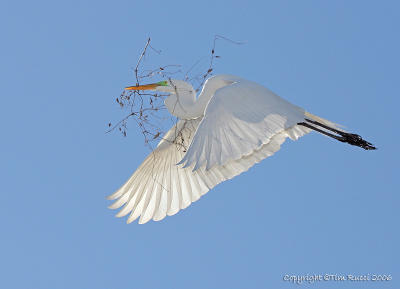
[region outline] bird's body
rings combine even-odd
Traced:
[[[331,122],[313,115],[301,108],[290,103],[259,84],[231,75],[218,75],[207,80],[197,99],[194,88],[188,83],[180,80],[169,80],[150,85],[131,87],[126,89],[151,89],[171,93],[164,102],[171,114],[179,118],[177,124],[165,135],[156,148],[144,161],[125,184],[108,198],[117,201],[109,207],[115,209],[124,206],[116,216],[122,217],[129,214],[128,223],[140,217],[139,223],[144,223],[150,220],[161,220],[167,215],[172,215],[194,202],[216,185],[245,171],[255,164],[278,151],[287,137],[295,141],[312,130],[316,130],[344,142],[357,145],[367,149],[375,149],[357,135],[346,133]]]

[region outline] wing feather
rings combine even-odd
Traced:
[[[155,188],[156,184],[156,179],[158,176],[158,174],[153,174],[153,173],[148,177],[149,179],[149,184],[146,188],[145,199],[144,198],[143,209],[139,222],[140,223],[145,223],[150,220],[153,216],[154,215],[156,192]],[[158,167],[158,166],[160,162],[161,161],[157,160],[154,165],[154,168]]]
[[[171,197],[167,213],[168,216],[173,215],[178,212],[179,208],[179,199],[177,190],[178,188],[177,183],[177,179],[178,171],[174,170],[172,166],[177,162],[177,160],[174,153],[172,153],[171,156],[172,157],[171,161],[171,176],[170,183],[171,181],[170,195]]]
[[[164,217],[166,216],[166,211],[167,205],[166,200],[167,194],[163,194],[163,191],[165,187],[167,181],[165,177],[168,164],[168,162],[164,162],[162,171],[159,175],[157,191],[157,199],[155,209],[156,207],[154,218],[154,220],[160,220]]]
[[[144,180],[140,182],[140,184],[136,193],[138,194],[136,198],[130,215],[128,218],[127,222],[129,223],[137,219],[142,213],[144,208],[145,196],[146,196],[145,192],[147,191],[148,187],[147,185],[149,181],[150,175],[151,177],[151,171],[153,170],[153,166],[149,165],[146,170],[147,174],[145,176]]]
[[[126,202],[124,206],[116,216],[118,217],[122,217],[128,215],[135,206],[139,200],[138,200],[140,189],[140,184],[137,186],[131,186],[131,188],[130,189],[126,191],[126,195],[130,196],[129,197]],[[142,171],[138,171],[143,173],[137,175],[137,176],[142,177],[146,174],[146,170]],[[150,166],[147,168],[150,169]]]
[[[167,203],[166,211],[167,215],[169,211],[170,210],[173,196],[172,194],[173,188],[173,166],[174,162],[173,157],[174,153],[172,150],[168,150],[167,155],[169,158],[170,159],[168,163],[168,174],[169,178],[167,180],[167,184],[165,188],[166,189],[167,199]],[[160,155],[161,158],[164,155]]]

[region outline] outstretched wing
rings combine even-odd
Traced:
[[[296,139],[310,130],[295,125],[304,120],[305,111],[281,98],[266,88],[253,82],[243,80],[224,87],[217,90],[206,108],[205,115],[200,124],[188,150],[180,163],[196,171],[204,166],[207,171],[215,167],[220,167],[234,161],[250,156],[272,140],[276,136],[283,137],[282,143],[287,136]]]
[[[176,165],[185,153],[200,122],[200,118],[195,120],[182,120],[169,130],[153,152],[149,154],[143,162],[124,185],[113,194],[108,197],[109,200],[119,199],[108,208],[116,209],[124,206],[116,216],[121,217],[131,213],[127,221],[129,223],[140,217],[139,223],[145,223],[151,219],[158,220],[162,219],[167,215],[172,215],[199,199],[199,197],[208,191],[207,183],[201,175],[201,173],[191,173],[189,170],[181,169]]]
[[[216,185],[237,175],[247,170],[256,163],[273,154],[280,149],[280,145],[289,137],[296,139],[310,131],[308,128],[296,125],[271,136],[267,143],[263,144],[252,152],[237,159],[230,158],[224,165],[211,167],[208,171],[204,165],[193,172],[191,167],[183,167],[177,164],[184,156],[188,145],[192,143],[191,148],[199,134],[201,118],[193,120],[181,120],[168,132],[154,151],[150,154],[122,187],[107,198],[111,200],[117,200],[109,207],[113,209],[122,208],[116,216],[121,217],[130,214],[127,221],[129,223],[140,217],[139,223],[144,223],[152,219],[156,221],[163,219],[167,215],[172,215],[185,208],[198,199]],[[223,139],[218,153],[233,153],[241,146],[235,147],[235,143],[227,143],[228,139]],[[213,144],[212,148],[218,147]]]
[[[167,215],[172,215],[185,208],[198,199],[219,183],[232,178],[247,170],[256,163],[273,154],[280,149],[280,146],[288,136],[298,137],[310,131],[306,127],[296,126],[273,136],[268,143],[252,153],[237,160],[231,160],[222,166],[216,166],[207,171],[204,166],[193,172],[191,168],[184,168],[176,163],[185,155],[185,146],[191,142],[201,119],[179,121],[166,135],[155,150],[150,154],[122,187],[107,198],[111,200],[117,200],[108,208],[115,209],[121,208],[116,217],[122,217],[130,214],[127,221],[129,223],[140,217],[139,223],[145,223],[152,219],[156,221],[163,219]]]

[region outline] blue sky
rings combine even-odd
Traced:
[[[314,288],[399,288],[399,179],[398,126],[400,46],[398,13],[400,6],[397,1],[99,1],[5,1],[0,4],[1,105],[0,110],[1,132],[0,257],[1,285],[5,288],[295,288],[300,286],[283,281],[284,274],[391,274],[394,280],[387,282],[319,282]],[[239,176],[218,186],[187,209],[160,222],[126,225],[125,220],[112,217],[117,212],[106,209],[109,203],[105,198],[126,180],[148,153],[138,129],[132,124],[125,139],[118,134],[105,134],[106,124],[124,116],[114,101],[123,87],[134,82],[132,69],[147,38],[151,36],[153,46],[162,50],[163,61],[182,64],[187,67],[209,54],[215,33],[247,43],[239,46],[220,41],[216,52],[222,56],[215,65],[215,73],[230,73],[261,83],[285,98],[311,112],[341,124],[375,144],[380,150],[370,152],[337,142],[315,133],[306,136],[295,142],[287,142],[278,153]]]

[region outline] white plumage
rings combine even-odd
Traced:
[[[282,143],[288,138],[295,140],[312,130],[308,127],[300,125],[307,118],[337,129],[335,124],[310,114],[303,109],[288,102],[259,84],[229,75],[218,75],[207,80],[197,99],[193,87],[188,83],[178,80],[171,80],[149,85],[129,87],[125,89],[151,89],[171,93],[165,102],[169,111],[180,119],[174,127],[165,135],[156,148],[144,161],[123,186],[107,199],[116,200],[109,208],[113,209],[122,208],[116,216],[121,217],[130,214],[127,220],[128,224],[140,217],[139,223],[145,223],[152,219],[156,221],[163,219],[167,215],[172,215],[187,207],[219,183],[232,178],[279,150]]]

